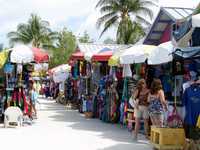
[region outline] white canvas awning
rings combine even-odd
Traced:
[[[171,41],[167,42],[161,44],[153,50],[150,54],[148,58],[148,64],[153,65],[161,64],[166,63],[172,61],[173,57],[172,56],[172,52],[174,51],[174,47]]]
[[[126,64],[141,63],[146,62],[144,61],[148,58],[149,54],[153,51],[152,50],[156,48],[156,46],[148,45],[135,45],[131,47],[123,51],[125,52],[120,56],[120,64]]]
[[[12,63],[18,63],[23,64],[21,63],[25,64],[23,63],[29,63],[34,61],[34,56],[32,51],[28,46],[22,45],[18,45],[20,46],[16,46],[10,50],[12,50],[10,57]]]
[[[193,28],[200,27],[200,14],[196,14],[198,15],[193,15],[192,18],[192,26]]]

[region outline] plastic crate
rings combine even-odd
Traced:
[[[184,129],[180,128],[163,128],[151,127],[151,136],[150,138],[151,142],[155,148],[159,149],[168,150],[172,150],[183,149],[184,146],[186,142],[185,134]]]

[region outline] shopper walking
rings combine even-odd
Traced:
[[[135,88],[133,95],[133,98],[135,101],[134,115],[135,119],[135,129],[133,135],[134,133],[134,140],[137,140],[138,134],[140,128],[141,120],[142,118],[144,121],[144,123],[145,133],[148,138],[148,123],[149,119],[148,108],[148,102],[147,97],[148,99],[149,89],[147,87],[146,83],[144,79],[140,79],[137,84],[136,90]]]
[[[149,96],[148,95],[149,108],[148,108],[151,120],[153,126],[162,127],[164,123],[164,112],[167,111],[167,103],[165,99],[164,90],[163,92],[162,85],[160,79],[154,79],[151,85]]]
[[[31,84],[29,93],[30,97],[31,109],[31,113],[35,112],[34,113],[35,117],[37,118],[36,101],[37,103],[38,96],[37,92],[33,85],[34,84]]]

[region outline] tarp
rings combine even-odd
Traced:
[[[116,51],[115,51],[108,61],[108,65],[111,66],[118,66],[120,63],[120,56],[124,53],[125,49],[120,49]]]
[[[152,51],[152,50],[156,48],[156,46],[150,45],[135,45],[129,48],[124,50],[124,52],[120,57],[120,64],[128,64],[141,63],[145,62],[148,57]]]
[[[108,59],[112,56],[111,52],[112,54],[113,50],[107,47],[104,47],[101,49],[100,50],[101,46],[98,50],[97,48],[95,52],[94,50],[92,51],[90,50],[86,51],[86,53],[84,55],[85,60],[89,61],[93,60],[91,61],[108,61]]]
[[[58,72],[60,73],[55,73],[53,74],[53,78],[54,82],[58,83],[63,82],[69,77],[69,72]]]
[[[177,48],[173,54],[174,59],[191,59],[200,58],[200,47],[189,47],[187,48]]]
[[[167,42],[161,44],[153,50],[152,51],[148,57],[148,64],[152,65],[156,65],[166,63],[172,61],[173,57],[172,55],[174,48],[174,47],[171,41]]]
[[[84,53],[79,51],[80,52],[76,52],[72,54],[71,58],[77,60],[83,60],[84,58]]]
[[[53,68],[48,71],[51,75],[52,74],[56,72],[70,72],[71,70],[71,66],[70,66],[67,64],[63,64],[58,66],[54,68]]]
[[[196,14],[198,15],[193,15],[192,18],[192,26],[193,28],[198,27],[200,27],[200,14]]]
[[[10,59],[12,63],[22,63],[20,64],[24,63],[22,64],[26,63],[29,63],[34,61],[34,56],[32,51],[28,46],[22,45],[18,45],[11,49],[12,53],[11,51]]]
[[[120,61],[119,62],[120,57],[116,55],[117,56],[112,56],[108,61],[108,65],[111,66],[118,66]]]
[[[58,66],[50,70],[49,72],[53,77],[54,82],[59,83],[59,82],[63,82],[68,78],[69,74],[69,73],[71,70],[71,66],[68,65],[68,64],[65,64]]]
[[[107,51],[104,51],[94,55],[93,54],[92,61],[108,61],[111,56],[113,55],[113,51],[111,50]]]
[[[36,63],[40,63],[47,62],[49,61],[49,57],[48,53],[41,49],[37,48],[32,48],[32,49],[34,56],[34,60]]]
[[[0,68],[2,68],[6,62],[8,57],[9,52],[7,51],[2,51],[4,52],[0,52]]]

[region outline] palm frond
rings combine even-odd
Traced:
[[[104,33],[112,26],[117,22],[118,18],[118,16],[115,16],[113,17],[105,23],[104,28],[100,35],[100,39]]]
[[[99,27],[107,21],[114,17],[117,17],[118,19],[118,14],[117,16],[116,12],[113,12],[106,14],[98,19],[96,24],[98,29],[99,28],[101,28]]]
[[[135,19],[135,23],[136,22],[140,24],[146,24],[144,25],[150,26],[151,24],[147,19],[142,17],[142,16],[137,15]]]

